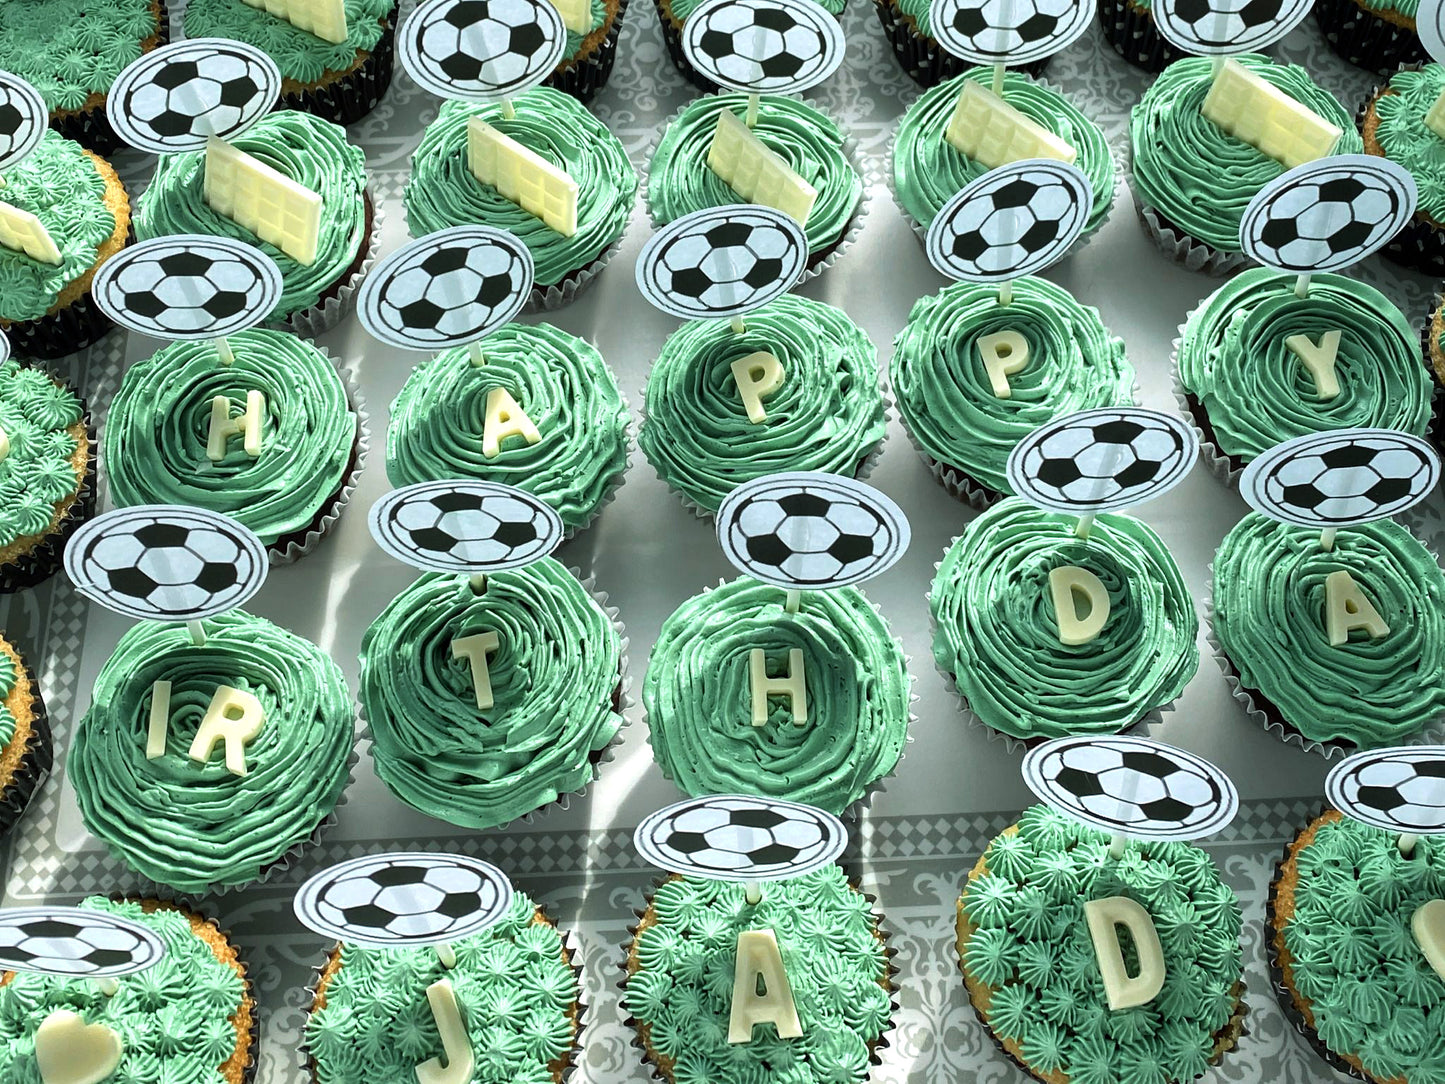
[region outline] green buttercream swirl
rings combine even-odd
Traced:
[[[634,953],[641,967],[627,979],[626,1009],[647,1032],[648,1044],[657,1054],[676,1062],[671,1078],[678,1084],[773,1081],[795,1084],[859,1084],[868,1077],[870,1052],[889,1026],[891,1013],[884,946],[866,898],[850,887],[841,869],[831,866],[802,878],[766,884],[759,904],[747,904],[744,885],[682,878],[670,879],[655,891],[650,912],[657,922],[638,933]],[[803,1032],[799,1039],[780,1039],[771,1023],[756,1025],[749,1043],[727,1042],[738,936],[742,931],[767,929],[775,934]]]
[[[819,470],[852,476],[886,436],[886,420],[875,350],[870,338],[838,308],[795,295],[785,295],[746,316],[744,332],[736,333],[727,320],[692,321],[669,336],[648,378],[645,415],[638,443],[663,479],[697,505],[714,512],[732,489],[754,478],[781,471]],[[751,423],[731,369],[732,362],[759,351],[771,352],[784,366],[784,385],[763,400],[766,421]]]
[[[363,193],[366,186],[365,153],[348,142],[345,128],[304,112],[283,109],[266,115],[229,142],[322,197],[323,204],[317,258],[306,266],[210,207],[204,199],[204,151],[160,155],[153,180],[138,199],[134,222],[137,239],[191,233],[233,238],[256,246],[276,261],[283,274],[283,292],[271,317],[278,321],[316,305],[354,262],[366,239],[366,214]]]
[[[960,282],[914,303],[907,324],[895,339],[890,374],[899,410],[914,440],[937,462],[960,469],[974,481],[998,493],[1012,493],[1005,476],[1006,459],[1018,442],[1043,423],[1074,411],[1133,403],[1134,371],[1125,356],[1124,342],[1105,327],[1097,309],[1079,304],[1066,290],[1042,278],[1027,277],[1014,280],[1012,302],[999,306],[997,287]],[[1006,330],[1018,331],[1029,344],[1029,359],[1025,368],[1008,376],[1010,396],[996,396],[976,343],[980,337]]]
[[[387,476],[394,486],[447,478],[478,478],[517,486],[543,499],[558,512],[569,530],[585,525],[627,465],[629,415],[615,378],[594,346],[551,325],[511,323],[481,341],[485,365],[473,365],[467,347],[447,350],[414,370],[392,405],[387,440]],[[507,391],[537,427],[542,439],[532,445],[520,434],[501,441],[499,455],[489,460],[482,452],[488,394],[499,386]]]
[[[210,945],[195,934],[185,913],[164,909],[146,913],[139,904],[91,897],[79,904],[82,908],[112,914],[146,927],[158,934],[168,950],[155,965],[140,973],[116,979],[117,991],[108,997],[96,981],[17,973],[0,990],[0,1078],[11,1084],[41,1084],[42,1079],[35,1051],[35,1034],[51,1012],[65,1010],[79,1014],[88,1025],[102,1025],[118,1033],[123,1050],[119,1066],[105,1079],[113,1084],[226,1084],[220,1068],[236,1053],[237,1033],[232,1020],[245,1000],[245,983],[233,967],[218,960]]]
[[[417,1064],[445,1055],[425,990],[444,977],[452,983],[475,1061],[472,1084],[548,1084],[556,1079],[551,1066],[568,1055],[574,1042],[579,991],[577,976],[566,960],[561,932],[539,919],[535,902],[519,890],[502,920],[483,932],[452,942],[456,965],[446,970],[432,948],[379,948],[342,944],[340,966],[326,983],[326,1006],[309,1015],[304,1036],[320,1084],[415,1084]]]
[[[742,576],[687,600],[664,622],[648,664],[642,692],[654,755],[664,774],[688,794],[748,793],[799,801],[839,814],[895,768],[907,738],[910,686],[903,650],[866,597],[856,587],[807,593],[797,613],[787,613],[782,590]],[[766,724],[752,726],[750,656],[755,647],[766,651],[769,676],[786,673],[791,649],[801,649],[806,677],[807,722],[797,724],[790,699],[770,696]]]
[[[21,539],[49,532],[58,504],[74,497],[81,483],[72,463],[79,441],[68,431],[82,420],[84,407],[74,393],[41,370],[20,365],[13,357],[0,365],[0,428],[9,440],[9,452],[0,463],[0,547],[7,547]]]
[[[763,93],[752,133],[819,192],[805,226],[810,252],[817,254],[840,242],[861,204],[863,184],[845,151],[846,137],[842,129],[821,111],[799,99]],[[748,95],[734,92],[702,96],[689,103],[668,125],[649,164],[647,195],[649,212],[658,223],[667,223],[697,209],[747,202],[709,167],[706,161],[720,111],[729,110],[741,118],[748,106]]]
[[[442,105],[437,120],[427,127],[412,160],[412,171],[404,193],[407,224],[414,237],[453,226],[481,223],[507,230],[523,240],[534,258],[538,286],[552,286],[596,259],[623,234],[635,200],[639,178],[619,140],[577,100],[544,86],[510,99],[516,116],[504,119],[500,103],[481,105],[449,101]],[[467,121],[475,115],[563,170],[579,185],[576,233],[566,237],[474,177],[467,165]]]
[[[1286,171],[1281,163],[1224,131],[1201,114],[1201,107],[1212,83],[1212,61],[1207,57],[1187,57],[1166,67],[1131,112],[1132,168],[1136,195],[1141,205],[1156,209],[1162,217],[1187,234],[1222,253],[1240,252],[1239,224],[1248,203],[1268,183]],[[1335,153],[1359,154],[1364,146],[1350,115],[1331,94],[1315,84],[1302,66],[1278,64],[1261,55],[1243,54],[1232,58],[1343,131]]]
[[[504,824],[586,786],[596,776],[595,760],[624,723],[614,701],[621,681],[622,644],[612,621],[570,572],[556,560],[548,558],[521,569],[489,574],[482,594],[474,593],[466,576],[425,573],[390,603],[366,631],[362,644],[361,701],[371,730],[376,773],[400,799],[433,817],[480,830]],[[453,655],[453,640],[488,632],[497,633],[500,646],[486,658],[495,706],[478,710],[469,660]]]
[[[1158,535],[1142,521],[1124,515],[1100,514],[1087,540],[1076,536],[1077,517],[1039,510],[1011,496],[972,521],[945,554],[930,591],[934,658],[941,669],[954,677],[959,692],[982,722],[1000,732],[1025,739],[1117,732],[1136,723],[1149,712],[1174,700],[1198,669],[1198,617],[1179,568]],[[1108,621],[1094,640],[1074,647],[1060,642],[1050,585],[1051,570],[1072,564],[1097,575],[1109,595]]]
[[[206,644],[196,647],[184,626],[143,621],[126,632],[96,679],[90,709],[77,725],[67,770],[85,826],[141,875],[182,892],[201,892],[251,883],[292,849],[306,843],[335,806],[346,783],[354,735],[354,709],[342,672],[320,648],[260,618],[234,610],[205,622]],[[247,775],[229,773],[219,749],[205,765],[189,760],[188,750],[211,699],[220,684],[248,692],[260,701],[267,721],[246,748]],[[172,682],[167,753],[153,761],[145,756],[154,682]]]
[[[1424,119],[1445,89],[1445,67],[1431,62],[1416,71],[1400,71],[1390,78],[1388,88],[1390,92],[1375,99],[1375,111],[1379,122],[1375,131],[1375,137],[1386,157],[1406,168],[1415,180],[1418,196],[1417,210],[1436,223],[1445,223],[1445,140],[1425,125]]]
[[[1445,574],[1429,551],[1405,528],[1387,519],[1341,530],[1331,550],[1321,549],[1318,530],[1277,523],[1251,512],[1227,534],[1215,556],[1213,581],[1214,633],[1244,687],[1260,692],[1296,730],[1314,741],[1342,741],[1365,747],[1394,743],[1417,733],[1445,709]],[[1330,647],[1325,626],[1325,580],[1331,573],[1346,569],[1389,627],[1389,634],[1373,641],[1357,629],[1346,644]]]
[[[275,60],[284,78],[304,84],[316,83],[329,73],[345,72],[355,65],[359,53],[371,51],[382,37],[383,21],[395,15],[396,0],[343,0],[347,23],[347,40],[337,43],[330,42],[242,0],[188,0],[184,16],[185,37],[194,39],[214,37],[237,40],[259,48]]]
[[[50,110],[80,111],[94,93],[105,94],[121,70],[142,55],[142,43],[157,37],[160,31],[153,0],[9,0],[0,7],[0,68],[25,78],[40,92]]]
[[[944,135],[965,79],[989,87],[992,79],[992,67],[975,67],[924,92],[900,120],[894,142],[892,168],[894,194],[907,214],[922,226],[927,227],[941,208],[961,189],[987,171],[982,164],[964,155],[945,140]],[[1006,73],[1001,94],[1005,101],[1073,147],[1077,151],[1076,165],[1088,176],[1093,196],[1092,210],[1084,231],[1086,235],[1098,229],[1111,211],[1115,190],[1115,171],[1108,144],[1102,131],[1059,92],[1019,71]]]

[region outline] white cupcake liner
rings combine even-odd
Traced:
[[[1217,479],[1231,489],[1237,488],[1239,478],[1244,468],[1235,468],[1230,459],[1207,435],[1198,422],[1195,411],[1188,401],[1188,393],[1182,383],[1178,360],[1186,324],[1180,324],[1178,335],[1173,339],[1171,364],[1172,370],[1171,381],[1172,393],[1182,417],[1196,434],[1199,445],[1199,459]]]
[[[547,286],[535,286],[523,310],[530,313],[556,310],[571,302],[576,296],[596,279],[615,256],[621,245],[627,223],[616,239],[580,270],[569,273],[560,283]],[[631,210],[627,220],[631,221]]]
[[[1252,263],[1243,253],[1230,253],[1222,252],[1163,222],[1157,210],[1146,202],[1138,191],[1133,172],[1132,144],[1129,151],[1126,179],[1139,221],[1145,232],[1165,256],[1185,269],[1219,277],[1227,275]]]
[[[275,326],[291,331],[299,337],[313,339],[336,326],[354,310],[356,293],[362,281],[371,270],[379,255],[380,239],[385,216],[381,202],[375,199],[368,187],[365,195],[372,209],[372,224],[368,237],[363,241],[364,255],[360,266],[336,288],[334,295],[316,305],[297,311]]]

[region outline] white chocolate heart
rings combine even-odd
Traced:
[[[86,1024],[81,1016],[68,1010],[55,1010],[37,1028],[34,1043],[36,1059],[43,1084],[99,1084],[115,1073],[123,1053],[123,1045],[119,1034],[105,1024]]]

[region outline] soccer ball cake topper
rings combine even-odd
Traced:
[[[725,88],[752,93],[800,93],[824,81],[835,72],[843,60],[845,44],[839,20],[813,0],[706,0],[685,21],[681,45],[686,58],[701,75]]]
[[[447,228],[410,242],[381,261],[362,283],[357,298],[357,315],[367,331],[381,342],[409,350],[430,350],[472,344],[514,319],[526,303],[533,287],[534,269],[531,253],[523,242],[505,231],[479,224]]]
[[[6,169],[22,160],[38,146],[48,128],[48,110],[40,93],[29,82],[9,72],[0,71],[0,170]]]
[[[549,505],[526,491],[498,483],[478,480],[443,480],[418,483],[391,491],[371,506],[369,525],[375,542],[392,557],[424,571],[476,575],[522,567],[548,556],[562,541],[563,525],[559,515]]]
[[[1084,516],[1126,508],[1164,494],[1186,477],[1198,457],[1198,439],[1193,429],[1176,416],[1136,407],[1113,407],[1077,412],[1059,418],[1033,431],[1010,452],[1005,471],[1011,489],[1026,501],[1044,509]]]
[[[217,340],[263,323],[274,311],[283,291],[282,274],[276,262],[260,249],[239,240],[201,235],[170,235],[130,245],[104,263],[94,277],[91,291],[98,307],[117,324],[137,333],[167,340]]]
[[[801,877],[833,864],[846,847],[848,834],[838,817],[808,805],[776,799],[741,795],[713,795],[685,799],[648,815],[634,832],[634,844],[644,860],[669,872],[706,879],[737,882],[780,881]]]
[[[168,952],[164,940],[151,928],[109,912],[83,908],[45,906],[0,909],[0,969],[70,978],[110,979],[138,973],[156,964]]]
[[[1240,494],[1253,509],[1272,519],[1289,524],[1327,530],[1396,516],[1413,507],[1437,488],[1441,474],[1440,456],[1427,440],[1390,429],[1340,429],[1299,436],[1266,450],[1248,464],[1239,479]]]
[[[881,574],[903,557],[912,536],[906,515],[888,496],[862,482],[822,472],[786,472],[755,479],[731,491],[718,510],[716,524],[719,541],[728,560],[741,571],[760,581],[789,590],[822,590],[853,585]]]
[[[1410,219],[1416,208],[1417,188],[1409,171],[1384,157],[1361,155],[1336,155],[1297,166],[1267,184],[1249,204],[1241,221],[1240,238],[1244,253],[1265,266],[1297,274],[1335,271],[1354,264],[1384,247]]]
[[[1445,746],[1398,747],[1361,751],[1349,755],[1331,769],[1325,781],[1326,796],[1331,806],[1362,823],[1388,831],[1416,835],[1445,835]]]
[[[1159,33],[1167,42],[1183,52],[1196,55],[1225,56],[1259,51],[1283,38],[1304,20],[1315,0],[1158,0],[1151,9]]]
[[[218,38],[184,40],[149,51],[120,72],[107,95],[106,112],[114,130],[129,146],[156,154],[202,150],[210,137],[231,138],[245,130],[276,106],[281,94],[281,74],[274,60],[261,49],[236,41]]]
[[[221,513],[183,506],[144,505],[111,510],[83,524],[71,538],[64,552],[65,571],[76,589],[92,601],[131,618],[169,622],[193,622],[213,617],[240,606],[256,594],[265,581],[269,566],[267,548],[251,530]]]
[[[519,94],[546,81],[563,58],[567,34],[559,11],[547,0],[424,0],[403,26],[398,41],[400,62],[418,85],[438,97],[471,101],[491,101]]]
[[[750,204],[735,204],[699,210],[680,217],[656,232],[645,244],[636,263],[636,282],[645,299],[663,312],[684,319],[734,318],[766,305],[795,286],[805,270],[809,247],[803,230],[792,217],[773,208]]]
[[[353,858],[324,870],[306,881],[293,900],[294,913],[312,931],[345,943],[395,948],[440,945],[479,933],[505,917],[515,896],[510,881],[497,867],[480,860],[453,853],[397,852]]]
[[[1094,16],[1088,5],[1077,0],[932,0],[929,10],[929,24],[939,45],[949,54],[974,64],[1026,65],[1042,61],[1076,41],[1087,29]]]
[[[1207,760],[1163,743],[1137,737],[1119,736],[1096,737],[1076,736],[1049,740],[1031,749],[1024,757],[1022,769],[1025,782],[1040,800],[1062,814],[1092,827],[1136,838],[1180,841],[1202,838],[1223,829],[1236,815],[1239,802],[1238,790],[1228,776]]]
[[[965,282],[1001,282],[1040,272],[1064,256],[1082,233],[1092,209],[1092,188],[1086,175],[1076,165],[1045,159],[1034,159],[1011,163],[983,174],[954,195],[935,217],[927,230],[926,251],[930,262],[942,274]]]

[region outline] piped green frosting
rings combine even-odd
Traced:
[[[1118,732],[1174,700],[1197,670],[1198,618],[1180,570],[1159,536],[1142,521],[1126,515],[1100,514],[1086,540],[1076,536],[1077,517],[1039,510],[1011,496],[972,521],[945,554],[930,591],[935,663],[952,678],[974,714],[987,726],[1014,737],[1028,739]],[[1050,585],[1051,570],[1072,564],[1097,575],[1109,595],[1109,617],[1096,639],[1081,645],[1066,645],[1060,641]]]
[[[57,504],[75,496],[81,483],[72,461],[79,443],[70,430],[82,420],[84,408],[75,394],[39,369],[26,367],[11,358],[0,364],[0,428],[9,440],[9,452],[0,463],[0,547],[7,547],[24,538],[46,533],[54,520]]]
[[[627,466],[629,414],[614,376],[594,346],[550,324],[526,325],[514,322],[490,334],[480,345],[486,364],[474,365],[467,348],[448,349],[414,370],[392,405],[387,440],[387,475],[394,487],[443,478],[476,478],[517,486],[543,499],[560,514],[568,530],[586,525]],[[488,395],[498,387],[506,390],[537,427],[542,439],[533,445],[519,434],[502,440],[497,457],[485,458],[483,442]]]
[[[798,879],[766,884],[759,904],[749,905],[741,884],[686,878],[672,878],[655,890],[648,913],[655,923],[639,932],[631,954],[639,966],[627,981],[625,1003],[656,1055],[675,1061],[672,1078],[677,1084],[716,1084],[727,1081],[774,1081],[789,1084],[860,1084],[869,1076],[871,1052],[889,1026],[891,1015],[885,950],[867,899],[849,885],[840,867],[832,866]],[[804,1034],[798,1039],[780,1039],[771,1023],[756,1025],[749,1043],[727,1043],[738,933],[764,928],[774,932]]]
[[[1290,726],[1314,741],[1340,741],[1364,747],[1392,744],[1417,733],[1445,710],[1445,573],[1432,555],[1407,529],[1387,519],[1341,529],[1331,550],[1321,548],[1319,531],[1277,523],[1251,512],[1227,534],[1216,554],[1213,569],[1214,634],[1244,687],[1262,694]],[[1325,625],[1325,579],[1330,573],[1346,570],[1389,627],[1389,634],[1373,641],[1358,629],[1343,646],[1330,647]]]
[[[36,87],[51,110],[80,111],[94,94],[105,94],[121,70],[141,56],[143,43],[158,36],[160,31],[155,0],[9,0],[0,6],[0,69],[19,75]]]
[[[742,483],[778,471],[819,470],[852,476],[886,436],[886,418],[874,345],[865,333],[840,309],[796,295],[785,295],[746,316],[744,332],[735,332],[726,319],[687,322],[668,338],[648,378],[645,416],[638,443],[663,479],[699,507],[715,512],[728,493]],[[731,369],[733,362],[760,350],[773,354],[784,367],[784,384],[763,401],[767,420],[751,423]]]
[[[173,910],[143,911],[139,904],[92,897],[79,904],[84,908],[112,914],[152,929],[166,945],[166,952],[155,965],[137,974],[118,978],[116,994],[107,997],[96,981],[18,973],[0,989],[0,1078],[11,1084],[41,1084],[42,1079],[35,1052],[35,1035],[42,1022],[54,1011],[65,1010],[79,1014],[89,1024],[99,1024],[116,1031],[124,1048],[118,1068],[106,1079],[107,1084],[226,1084],[220,1069],[235,1055],[238,1038],[233,1019],[245,1000],[245,982],[231,965],[219,961],[209,944],[196,936],[185,913]]]
[[[1012,302],[1000,306],[997,287],[961,282],[916,302],[895,341],[890,373],[898,408],[912,437],[931,459],[961,471],[977,483],[997,493],[1012,493],[1005,476],[1006,459],[1018,442],[1043,423],[1074,411],[1132,403],[1135,373],[1125,356],[1124,342],[1105,327],[1097,309],[1080,304],[1066,290],[1040,277],[1014,279]],[[1005,398],[995,395],[977,343],[980,337],[1008,330],[1019,332],[1029,345],[1029,359],[1025,368],[1008,376],[1010,395]]]
[[[1430,62],[1418,70],[1403,70],[1390,77],[1388,92],[1375,99],[1375,112],[1379,122],[1375,130],[1375,137],[1386,157],[1406,168],[1414,179],[1418,195],[1417,210],[1436,223],[1445,224],[1445,140],[1425,125],[1424,119],[1445,89],[1445,67]],[[1410,14],[1416,5],[1410,2]]]
[[[362,643],[361,701],[371,730],[376,773],[400,799],[427,814],[479,830],[505,824],[586,786],[596,775],[596,760],[624,724],[616,699],[621,683],[622,643],[612,621],[576,578],[554,559],[546,558],[525,568],[489,574],[481,594],[474,593],[466,576],[425,573],[392,601],[367,630]],[[487,657],[494,707],[478,709],[469,660],[453,655],[453,640],[489,632],[497,633],[500,647]]]
[[[417,1065],[445,1054],[425,990],[444,977],[452,983],[475,1061],[472,1084],[555,1084],[554,1064],[566,1058],[574,1043],[580,991],[577,976],[566,960],[562,935],[554,926],[537,920],[536,904],[519,890],[503,920],[483,932],[452,942],[456,966],[444,969],[434,949],[341,946],[341,964],[326,983],[326,1006],[312,1013],[305,1026],[305,1040],[319,1084],[415,1084]]]
[[[201,892],[243,885],[254,881],[295,848],[308,842],[336,804],[346,783],[354,736],[354,708],[341,670],[320,648],[258,617],[236,610],[205,621],[206,644],[197,647],[184,625],[136,623],[124,635],[96,678],[91,707],[77,725],[66,768],[85,826],[139,874],[181,892]],[[231,774],[219,749],[205,765],[190,760],[188,751],[207,707],[220,684],[251,693],[261,702],[266,721],[246,749],[247,775]],[[166,753],[153,761],[145,757],[153,686],[160,679],[172,682]]]
[[[1204,117],[1200,110],[1212,83],[1212,61],[1207,57],[1186,57],[1166,67],[1131,112],[1132,169],[1137,203],[1155,210],[1177,229],[1222,253],[1240,253],[1239,229],[1243,213],[1250,200],[1268,183],[1286,171],[1281,163],[1225,131]],[[1350,115],[1331,94],[1316,85],[1302,66],[1278,64],[1254,53],[1231,58],[1344,131],[1335,153],[1356,155],[1364,150]]]
[[[347,21],[347,37],[343,42],[332,43],[294,25],[287,20],[240,0],[188,0],[184,17],[185,36],[192,39],[214,37],[241,41],[261,49],[275,60],[284,78],[304,84],[316,83],[329,73],[345,72],[355,64],[359,53],[373,50],[383,34],[383,21],[394,16],[397,0],[343,0]]]
[[[907,738],[910,688],[904,653],[862,591],[851,588],[806,593],[797,613],[786,612],[784,591],[743,576],[689,599],[664,622],[647,666],[643,694],[654,755],[664,774],[688,794],[748,793],[799,801],[839,813],[862,797],[897,765]],[[766,724],[752,726],[750,660],[754,647],[765,651],[769,676],[786,673],[791,649],[801,649],[806,677],[807,722],[798,725],[790,699],[770,696]]]

